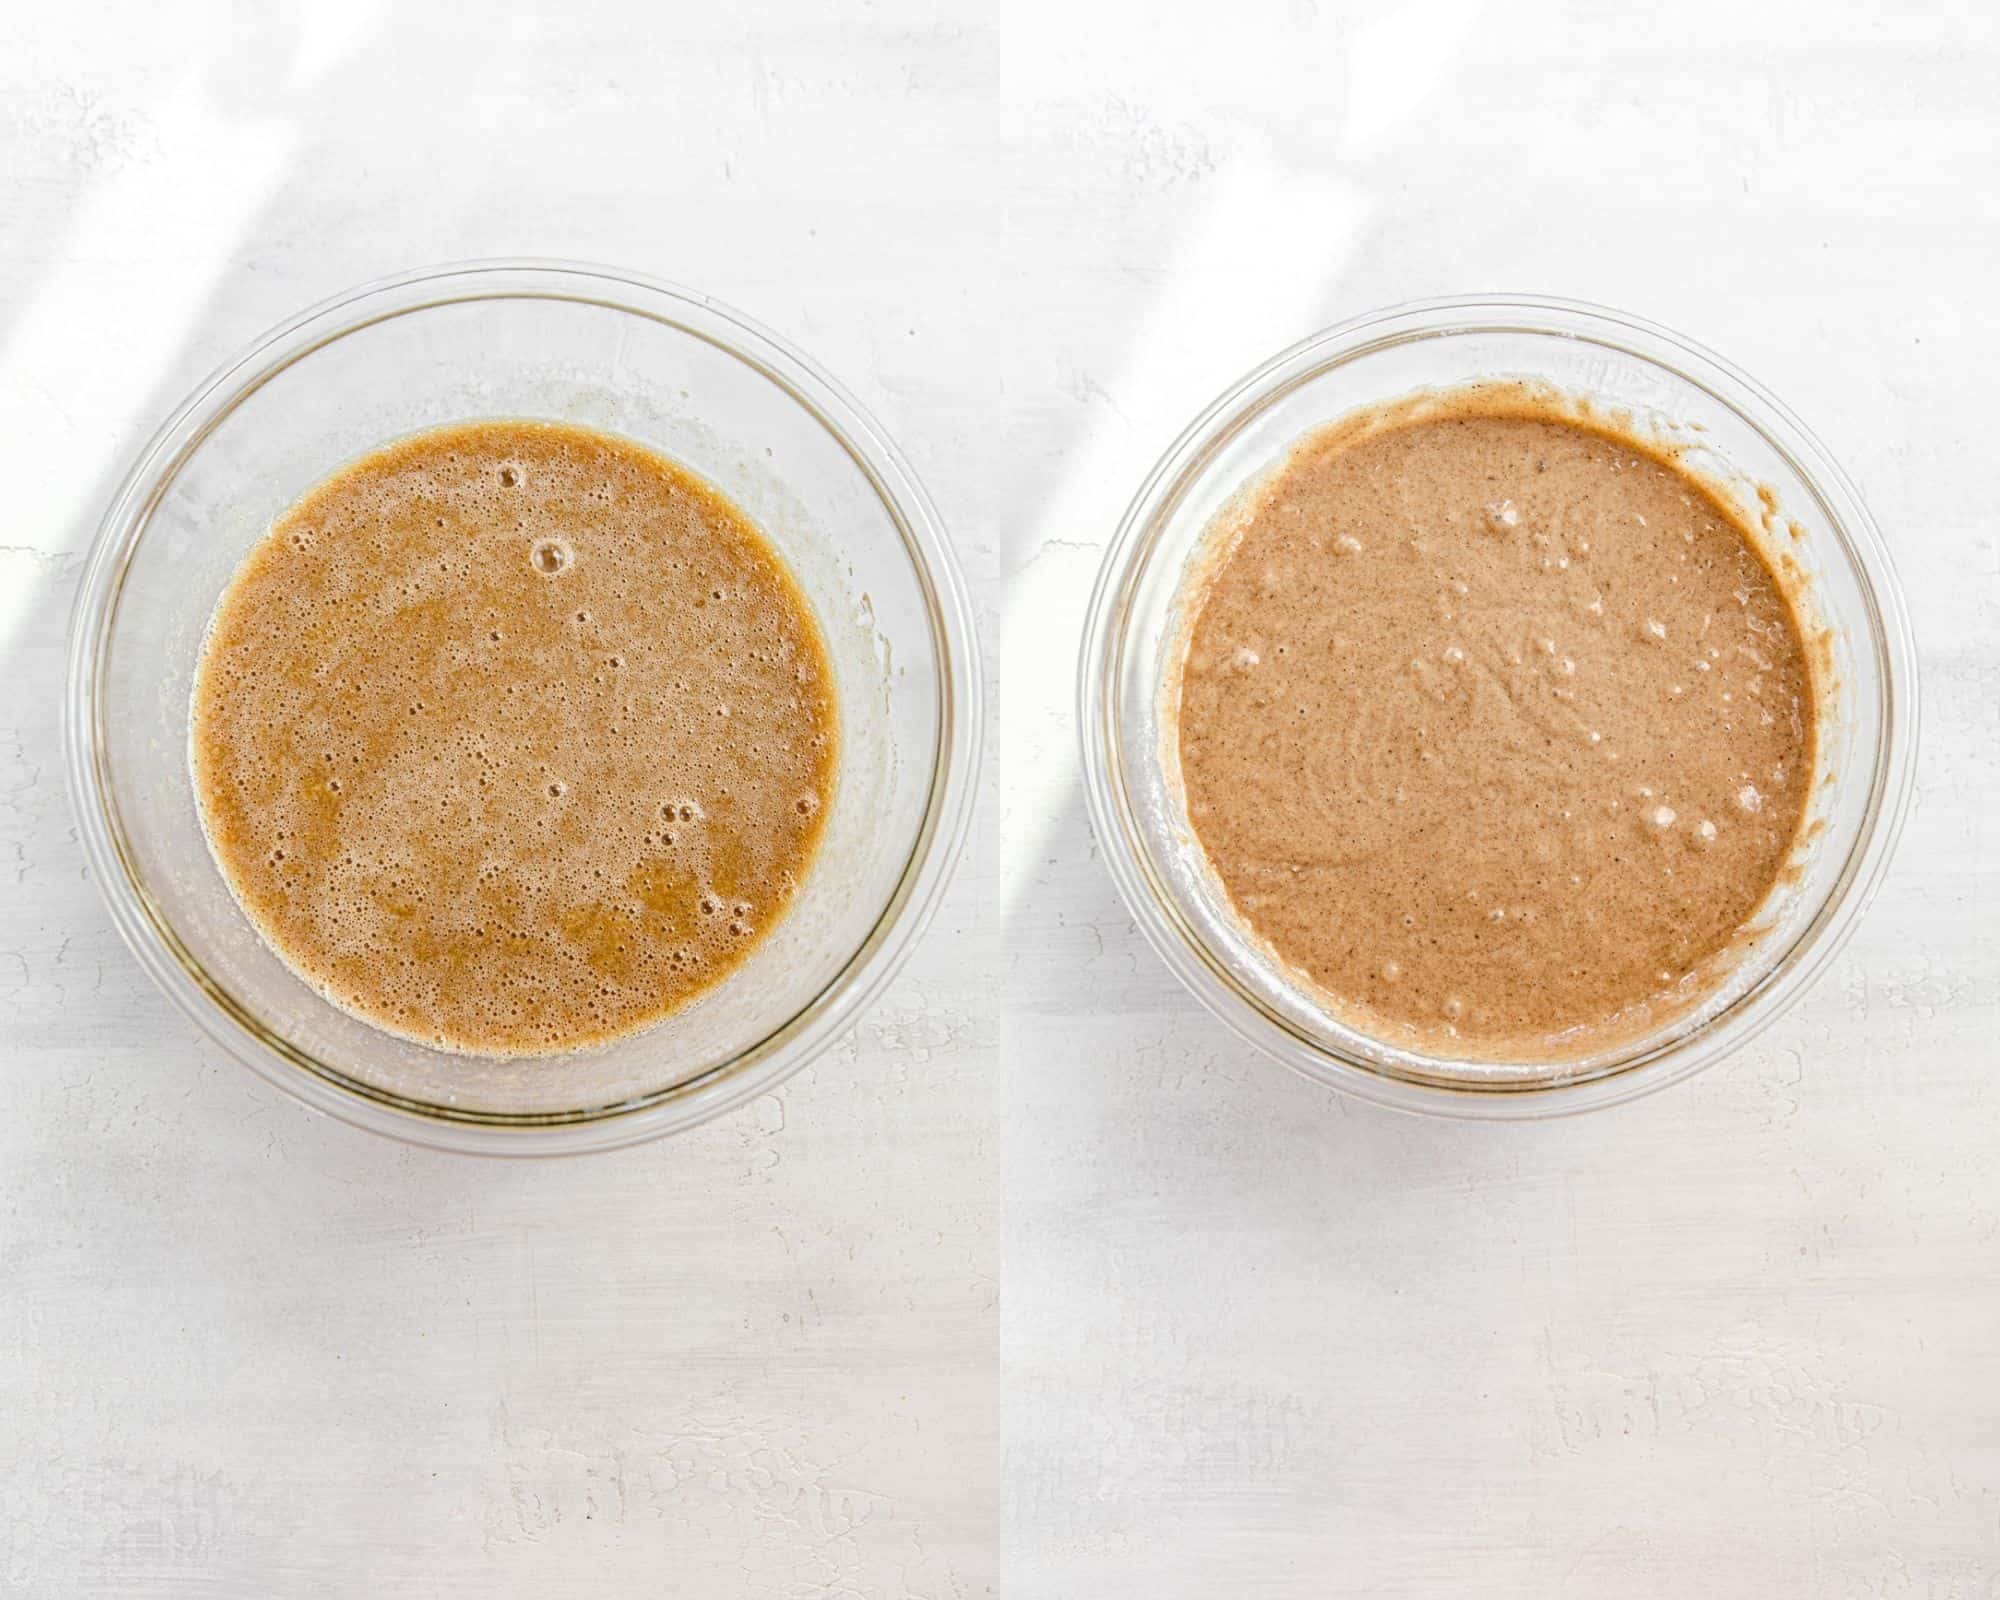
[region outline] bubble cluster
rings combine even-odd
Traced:
[[[237,898],[279,954],[332,1000],[392,1031],[449,1049],[495,1055],[544,1053],[628,1032],[675,1010],[738,968],[785,911],[818,846],[836,778],[837,744],[831,671],[808,605],[770,547],[734,506],[702,481],[630,443],[568,425],[491,421],[407,438],[333,475],[289,511],[247,558],[220,602],[196,677],[193,769],[209,841]]]

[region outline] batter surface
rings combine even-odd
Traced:
[[[390,1031],[452,1050],[500,1055],[549,1052],[629,1032],[677,1009],[734,970],[784,911],[815,853],[836,775],[836,721],[831,669],[808,605],[778,557],[738,508],[705,482],[633,443],[567,424],[484,420],[402,440],[326,478],[276,522],[224,591],[196,673],[191,759],[205,826],[217,863],[254,924],[284,960],[336,1003]]]
[[[1200,592],[1179,686],[1178,755],[1192,826],[1239,915],[1367,1033],[1425,1052],[1537,1060],[1579,1055],[1692,996],[1703,964],[1739,938],[1791,853],[1815,766],[1810,669],[1790,600],[1731,512],[1692,475],[1647,447],[1510,386],[1491,386],[1345,421],[1306,441],[1247,505]]]

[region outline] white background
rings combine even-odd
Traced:
[[[91,5],[16,0],[0,17],[0,1372],[0,1593],[869,1597],[1497,1594],[1975,1597],[2000,1593],[2000,482],[1991,418],[2000,344],[2000,25],[1987,5],[1266,4],[709,6]],[[58,758],[62,634],[82,550],[128,454],[193,380],[275,319],[362,278],[440,259],[505,253],[599,258],[704,287],[790,336],[844,379],[900,440],[939,501],[979,595],[999,713],[979,836],[926,946],[851,1042],[742,1114],[655,1147],[546,1165],[478,1162],[406,1150],[307,1114],[227,1060],[159,1000],[117,942],[81,867]],[[1373,304],[1480,287],[1533,289],[1619,304],[1716,346],[1792,401],[1857,477],[1895,549],[1917,624],[1926,708],[1916,809],[1888,885],[1855,941],[1799,1009],[1733,1062],[1648,1102],[1582,1120],[1509,1128],[1422,1122],[1340,1101],[1247,1054],[1188,1000],[1144,947],[1092,854],[1073,757],[1073,644],[1101,546],[1146,467],[1213,392],[1282,343]]]

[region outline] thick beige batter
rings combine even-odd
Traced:
[[[1790,601],[1729,510],[1673,461],[1525,389],[1495,385],[1343,422],[1304,444],[1248,505],[1200,594],[1180,684],[1179,758],[1192,825],[1241,917],[1367,1032],[1430,1053],[1541,1059],[1579,1055],[1688,1000],[1702,964],[1739,938],[1790,854],[1814,770],[1810,669]]]
[[[606,1038],[650,1023],[722,980],[782,915],[816,850],[836,772],[835,710],[830,669],[809,608],[777,556],[739,510],[705,482],[627,441],[568,425],[492,420],[407,438],[331,476],[280,518],[223,594],[196,677],[191,760],[214,856],[253,922],[283,958],[337,1003],[391,1031],[457,1051],[537,1054]]]

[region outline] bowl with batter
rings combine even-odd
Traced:
[[[1269,362],[1217,402],[1170,451],[1137,497],[1099,577],[1081,662],[1080,712],[1089,801],[1111,871],[1153,944],[1221,1019],[1288,1064],[1348,1091],[1404,1108],[1480,1116],[1543,1115],[1616,1102],[1694,1072],[1750,1037],[1800,992],[1850,932],[1885,866],[1909,794],[1917,699],[1907,621],[1880,536],[1841,470],[1781,404],[1717,358],[1664,329],[1596,307],[1497,296],[1396,308],[1329,330]]]
[[[192,396],[150,444],[115,500],[87,566],[73,625],[69,755],[86,851],[122,933],[169,996],[243,1060],[306,1102],[377,1130],[449,1148],[534,1154],[611,1147],[682,1128],[776,1085],[839,1035],[898,967],[937,901],[966,830],[978,744],[977,661],[963,582],[930,502],[894,447],[844,390],[774,336],[709,298],[628,274],[557,263],[484,263],[408,275],[347,294],[277,329]]]

